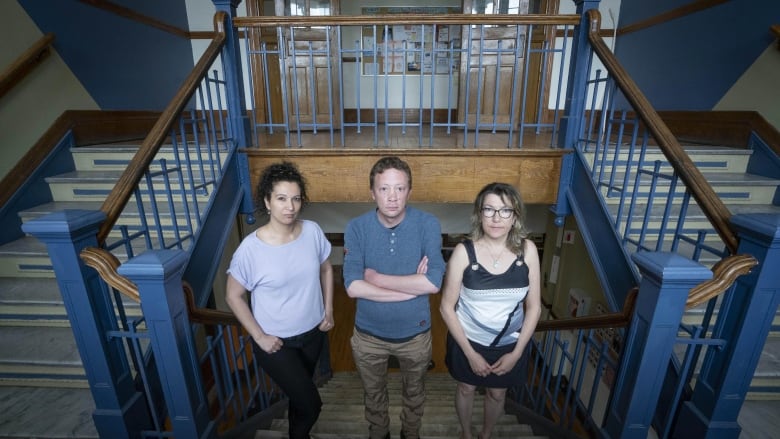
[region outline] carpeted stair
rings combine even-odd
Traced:
[[[320,417],[312,432],[313,439],[364,439],[368,437],[368,424],[364,417],[362,384],[356,372],[341,372],[336,374],[320,391],[324,404]],[[460,426],[455,410],[454,401],[456,383],[447,373],[429,373],[426,378],[426,391],[427,395],[421,435],[423,439],[459,438]],[[493,438],[541,438],[547,436],[536,436],[529,426],[519,423],[514,415],[504,414],[499,420],[493,432]],[[389,382],[391,437],[396,439],[400,437],[401,386],[399,372],[391,372]],[[287,438],[287,418],[274,420],[270,429],[257,431],[254,439],[279,438]],[[481,428],[483,411],[483,396],[478,394],[475,400],[471,434],[475,437]]]

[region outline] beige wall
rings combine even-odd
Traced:
[[[780,51],[774,41],[756,61],[737,81],[716,105],[713,109],[719,111],[757,111],[773,126],[780,129],[780,79]]]
[[[79,110],[98,109],[97,105],[55,51],[36,68],[28,76],[6,95],[0,98],[0,178],[4,177],[38,139],[65,110]],[[0,51],[0,68],[5,70],[27,49],[44,35],[16,1],[0,1],[0,39],[2,47]]]
[[[562,228],[557,227],[553,222],[554,216],[550,215],[547,226],[542,265],[542,295],[544,302],[552,305],[552,311],[559,319],[569,316],[569,291],[575,289],[583,293],[589,301],[589,309],[586,314],[596,314],[595,310],[598,304],[605,307],[604,294],[597,277],[593,265],[582,238],[575,218],[571,215],[567,217]],[[559,260],[557,275],[553,273],[553,259],[556,255]],[[571,242],[567,243],[563,237],[566,232],[571,232]]]

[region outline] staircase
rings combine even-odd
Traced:
[[[63,302],[45,245],[31,236],[24,237],[0,246],[0,413],[14,413],[6,419],[0,415],[0,437],[45,437],[51,434],[60,437],[98,437],[91,417],[95,407]],[[74,168],[68,172],[45,178],[53,200],[17,213],[23,222],[57,211],[68,209],[98,210],[137,150],[137,145],[96,145],[70,149]],[[120,217],[119,224],[125,224],[131,233],[139,228],[141,221],[137,206],[131,202]],[[139,303],[124,298],[125,310],[130,317],[141,316]],[[164,237],[171,238],[169,213],[159,213]],[[173,160],[170,152],[163,147],[152,166],[159,168],[159,159]],[[112,251],[122,261],[128,259],[122,248]],[[117,235],[111,234],[107,239],[110,243]],[[156,186],[162,195],[165,191]]]
[[[34,238],[27,236],[0,246],[0,414],[0,437],[97,437],[91,416],[94,406],[60,293],[52,272],[45,246]],[[80,209],[97,210],[136,150],[134,146],[98,146],[76,148],[72,150],[74,167],[70,172],[47,178],[53,201],[19,212],[22,222],[61,209]],[[749,151],[709,147],[696,149],[689,146],[689,153],[726,202],[732,213],[780,211],[767,197],[777,188],[778,181],[745,174]],[[352,386],[341,382],[355,377],[338,374],[322,391],[327,404],[317,428],[320,437],[366,437],[368,427],[363,420],[361,395],[357,392],[353,402],[345,397],[334,396]],[[425,437],[457,437],[457,423],[451,398],[454,391],[448,377],[430,374],[430,388],[423,433]],[[780,399],[780,318],[776,318],[773,330],[767,342],[748,397],[755,400]],[[123,213],[120,221],[132,229],[141,219],[133,205]],[[504,416],[499,432],[510,431],[505,437],[518,437],[514,418]],[[259,437],[279,437],[286,429],[282,420],[276,420],[272,431],[258,432]],[[131,315],[141,312],[136,303],[125,302]],[[393,422],[398,423],[398,407],[392,413]],[[697,311],[687,314],[686,319],[695,320]],[[399,426],[393,423],[393,434],[398,435]],[[696,227],[691,216],[686,226]],[[617,204],[609,203],[610,209],[617,209]],[[445,389],[439,392],[439,380]],[[391,399],[400,392],[391,391]],[[338,398],[339,405],[334,404],[333,398]],[[354,404],[356,412],[348,412]],[[474,426],[482,422],[475,419]]]
[[[365,439],[368,435],[368,425],[364,417],[363,393],[361,381],[356,372],[339,372],[324,386],[319,390],[323,400],[323,409],[319,419],[312,432],[313,439]],[[432,439],[459,438],[460,426],[455,410],[454,401],[456,383],[447,373],[429,373],[426,377],[426,401],[420,438]],[[529,439],[547,437],[535,435],[530,427],[519,423],[515,416],[504,414],[499,420],[494,430],[493,438]],[[399,437],[400,427],[401,396],[400,373],[390,372],[388,388],[390,406],[390,431],[393,438]],[[275,419],[268,430],[260,430],[255,434],[254,439],[287,438],[288,426],[285,413],[284,419]],[[474,438],[481,428],[483,411],[483,396],[477,394],[474,404],[474,411],[472,421],[472,434]]]
[[[687,153],[733,215],[755,213],[765,213],[780,214],[780,206],[771,204],[780,184],[780,179],[751,174],[747,172],[752,150],[726,147],[691,145],[684,147]],[[747,396],[747,400],[780,400],[780,311],[778,309]],[[701,209],[692,202],[687,213],[684,228],[692,234],[699,230],[708,231],[705,243],[719,249],[724,247]],[[636,241],[640,238],[641,222],[647,211],[646,204],[638,206],[629,228],[628,236]],[[673,169],[659,149],[649,148],[644,163],[661,162],[660,172],[671,175]],[[661,227],[664,214],[662,206],[654,206],[647,216],[649,229],[657,229]],[[602,187],[601,192],[607,203],[607,209],[614,219],[621,205],[618,195],[607,196],[607,187]],[[685,324],[695,324],[701,321],[706,303],[687,311],[683,318]],[[710,267],[720,259],[705,251],[699,262]],[[682,243],[676,252],[688,257],[693,257],[693,246]],[[650,183],[648,178],[643,178],[639,191],[646,199]],[[620,164],[629,161],[628,151],[624,151],[616,158]],[[670,236],[677,224],[673,220],[664,226]],[[615,173],[615,182],[622,183],[623,174]],[[655,248],[655,241],[644,242],[645,247]],[[629,179],[629,192],[635,183],[633,174]],[[670,216],[674,220],[679,211],[679,204]],[[585,156],[592,164],[595,157],[592,153]],[[678,186],[678,204],[684,190]],[[668,181],[660,180],[658,186],[668,186]],[[620,223],[621,231],[626,227],[624,218]],[[607,156],[610,164],[615,158],[613,154]],[[608,171],[601,181],[608,180]],[[627,207],[623,206],[623,219]],[[636,153],[632,160],[639,160]],[[666,246],[661,250],[670,250]]]

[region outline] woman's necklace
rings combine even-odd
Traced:
[[[503,253],[506,248],[505,246],[502,246],[497,256],[494,256],[489,247],[485,243],[485,247],[493,261],[492,266],[494,269],[498,268],[501,257]]]

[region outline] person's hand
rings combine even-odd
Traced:
[[[428,266],[427,265],[428,261],[428,257],[427,256],[423,256],[423,257],[419,263],[417,269],[416,273],[419,274],[426,274]]]
[[[480,355],[475,352],[471,354],[467,354],[467,358],[470,366],[473,372],[477,375],[481,377],[485,377],[489,375],[492,371],[491,365],[487,363],[484,358]]]
[[[269,335],[263,335],[258,338],[255,338],[255,342],[259,345],[262,350],[267,353],[270,354],[276,353],[283,345],[283,341],[279,338],[275,336]]]
[[[500,376],[505,374],[511,371],[515,366],[519,358],[511,353],[502,356],[491,366],[493,373]]]
[[[319,330],[325,332],[326,332],[332,329],[335,325],[334,320],[332,315],[329,315],[327,313],[319,325]]]
[[[376,283],[376,277],[379,273],[375,270],[370,268],[366,268],[364,271],[364,280],[367,282],[375,285]]]

